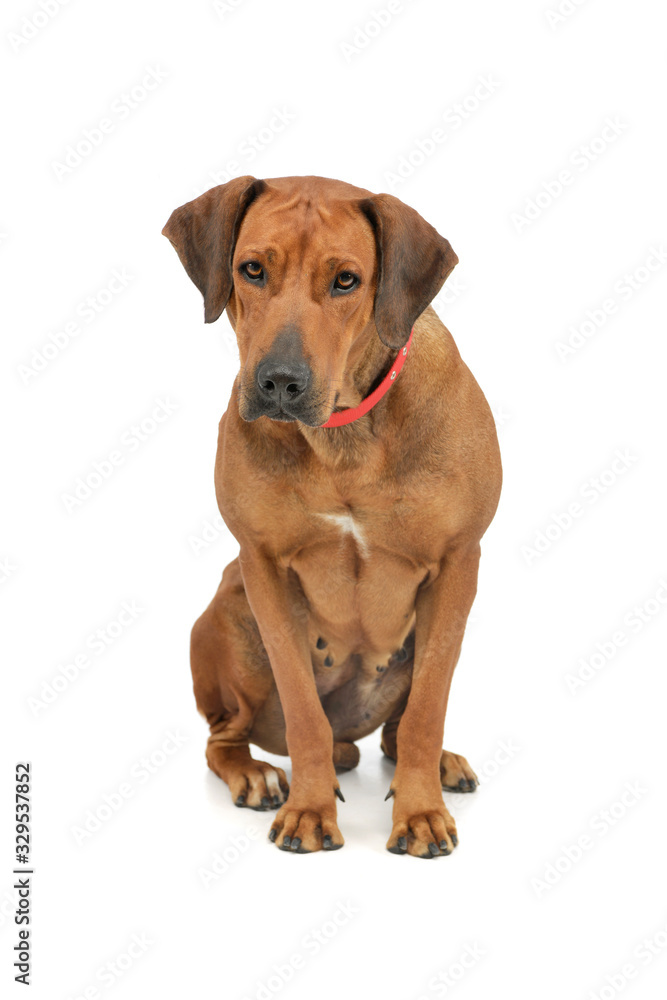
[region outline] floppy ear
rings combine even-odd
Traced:
[[[374,309],[375,324],[382,343],[397,350],[406,343],[414,322],[437,294],[451,271],[458,262],[458,258],[448,241],[444,238],[414,210],[392,195],[381,194],[360,201],[360,207],[373,226],[376,239],[378,259],[378,275]]]
[[[237,236],[245,212],[253,200],[265,187],[264,182],[251,176],[243,176],[211,189],[199,197],[174,210],[162,232],[174,246],[188,275],[204,297],[206,324],[217,320],[226,307],[232,288],[232,259]]]

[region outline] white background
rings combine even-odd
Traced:
[[[405,2],[379,30],[372,5],[240,0],[232,4],[72,0],[46,20],[36,2],[12,0],[3,6],[3,198],[0,253],[3,277],[1,610],[3,626],[0,914],[2,980],[13,977],[13,767],[26,758],[33,766],[33,997],[273,997],[485,998],[509,992],[519,1000],[661,995],[667,974],[664,760],[666,555],[664,544],[664,294],[665,288],[664,21],[656,3],[585,0],[557,21],[548,2]],[[466,755],[485,780],[475,796],[444,795],[459,827],[460,848],[431,864],[385,852],[392,804],[382,802],[392,774],[374,735],[363,742],[361,767],[340,780],[347,801],[338,811],[347,846],[334,855],[287,856],[264,840],[273,815],[236,810],[225,786],[204,767],[205,725],[195,711],[188,664],[188,629],[211,597],[236,544],[226,532],[205,527],[216,515],[212,475],[218,421],[226,403],[237,364],[226,319],[205,328],[201,300],[160,231],[173,208],[216,183],[229,160],[258,177],[315,173],[398,194],[449,238],[461,261],[437,307],[496,412],[506,477],[500,509],[484,541],[480,586],[450,702],[445,745]],[[62,497],[119,447],[124,462],[70,513]],[[142,611],[100,656],[88,646],[90,635],[112,625],[125,601]],[[75,830],[125,783],[132,795],[81,844]],[[113,124],[103,141],[66,172],[56,166],[105,117]],[[134,451],[128,441],[161,398],[176,408]],[[391,175],[439,127],[446,138],[398,184]],[[118,109],[151,68],[166,77],[128,112]],[[104,291],[115,269],[132,277],[109,304]],[[574,692],[566,683],[597,651],[596,668]],[[578,346],[563,359],[556,348],[589,320]],[[60,669],[87,651],[89,664],[68,682]],[[284,986],[275,976],[295,955],[303,965]],[[134,933],[152,942],[131,961],[125,957]],[[80,313],[88,296],[105,306],[91,323]],[[171,731],[186,739],[172,755],[159,750]],[[56,350],[51,339],[73,322],[79,331]],[[217,851],[228,867],[205,887]],[[474,96],[481,78],[492,81],[490,97]],[[248,142],[260,133],[266,141],[251,160]],[[275,109],[292,120],[278,133]],[[207,529],[212,542],[192,550]]]

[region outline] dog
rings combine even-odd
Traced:
[[[337,822],[338,773],[359,763],[356,741],[382,727],[381,748],[396,764],[387,797],[393,796],[393,823],[387,850],[426,859],[450,854],[458,843],[455,822],[443,803],[442,790],[472,792],[478,780],[464,757],[441,749],[451,681],[477,584],[481,538],[495,514],[501,488],[501,466],[494,420],[483,394],[430,304],[459,260],[449,243],[413,209],[393,196],[314,176],[260,180],[244,175],[212,189],[174,211],[163,230],[203,297],[205,323],[215,322],[225,310],[238,341],[240,368],[220,424],[215,472],[216,502],[241,551],[224,571],[218,591],[192,630],[191,662],[196,704],[210,726],[206,755],[209,767],[228,784],[236,806],[278,810],[268,836],[281,849],[299,853],[338,849],[345,843]],[[282,769],[252,758],[249,744],[292,759],[291,785]]]

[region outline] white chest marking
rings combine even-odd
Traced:
[[[366,557],[368,554],[368,547],[361,528],[350,514],[322,514],[320,516],[337,525],[344,534],[350,534],[356,542],[362,556]]]

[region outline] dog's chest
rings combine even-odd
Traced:
[[[405,552],[397,526],[387,512],[343,504],[309,511],[301,544],[286,553],[283,561],[296,575],[307,600],[310,614],[311,647],[315,650],[318,639],[323,650],[321,658],[323,667],[339,666],[351,653],[370,654],[372,673],[400,648],[412,624],[417,589],[429,571],[426,565]]]
[[[339,530],[344,543],[348,538],[354,546],[354,551],[362,558],[367,558],[369,554],[369,546],[364,529],[360,520],[355,518],[353,514],[348,512],[341,513],[323,513],[318,515],[328,524]]]

